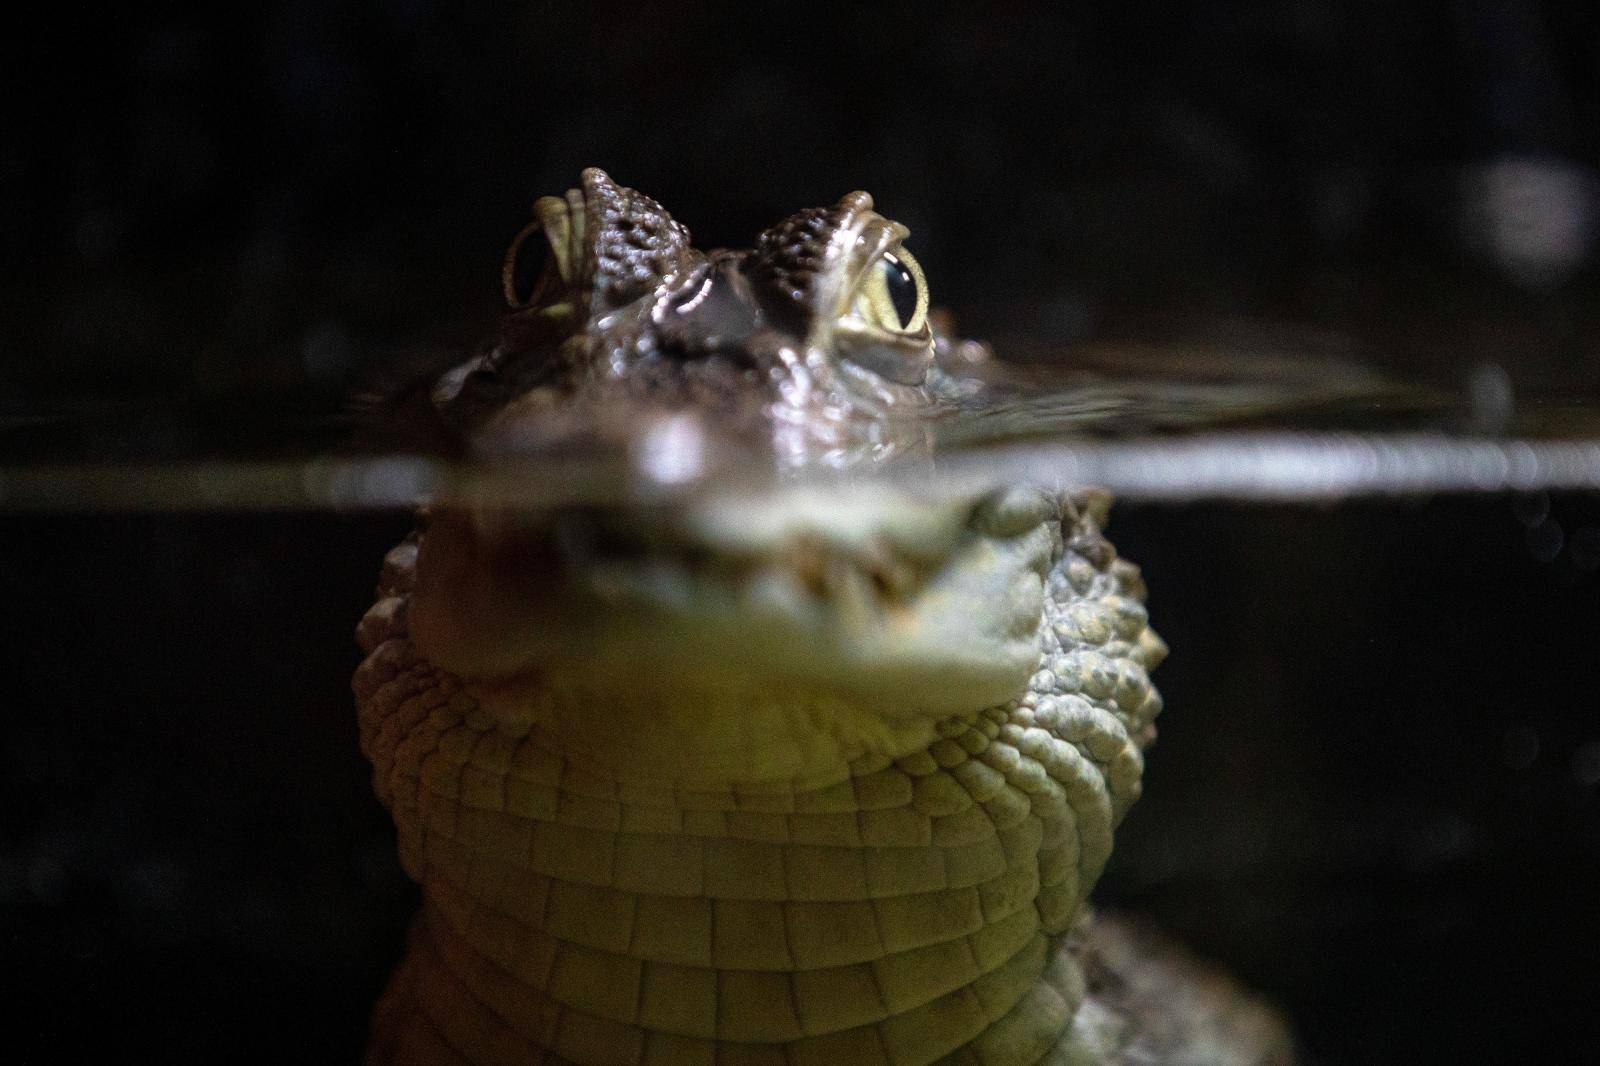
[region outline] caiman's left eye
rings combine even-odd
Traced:
[[[535,221],[519,233],[505,255],[502,270],[503,291],[508,305],[516,311],[526,307],[532,302],[545,275],[550,255],[550,247]]]
[[[884,285],[903,328],[908,328],[918,314],[921,297],[921,288],[916,277],[905,263],[890,252],[879,259],[878,272],[884,279]]]
[[[860,281],[854,302],[853,313],[872,325],[894,333],[915,333],[923,327],[928,305],[927,288],[921,269],[914,258],[901,247],[878,255]]]

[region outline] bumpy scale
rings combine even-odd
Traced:
[[[782,491],[756,505],[704,492],[676,505],[525,514],[445,500],[389,558],[358,637],[367,655],[353,682],[377,793],[395,816],[402,864],[425,898],[406,957],[375,1013],[370,1062],[607,1066],[1018,1066],[1106,1061],[1136,1046],[1137,1018],[1185,1001],[1204,1023],[1143,1027],[1167,1043],[1220,1017],[1188,979],[1087,987],[1084,962],[1105,956],[1086,936],[1085,899],[1109,856],[1114,829],[1135,799],[1160,700],[1147,677],[1165,650],[1147,625],[1140,576],[1101,536],[1108,499],[1089,492],[1061,499],[1021,486],[974,494],[891,494],[867,479],[794,487],[793,476],[926,456],[934,419],[984,386],[966,376],[980,348],[941,335],[904,227],[877,214],[865,192],[790,216],[745,250],[700,252],[660,205],[590,169],[576,190],[542,200],[505,261],[508,313],[497,342],[438,382],[421,412],[456,455],[618,448],[628,455],[660,425],[763,454]],[[536,234],[549,252],[537,281],[523,283]]]
[[[687,791],[644,774],[637,780],[594,772],[531,723],[512,727],[480,707],[472,686],[429,664],[409,640],[406,615],[418,557],[415,539],[389,553],[376,603],[358,629],[367,657],[355,678],[363,749],[374,765],[377,791],[396,819],[404,868],[424,889],[425,905],[404,963],[378,1008],[371,1062],[804,1066],[1077,1063],[1092,1053],[1071,1026],[1085,987],[1069,936],[1111,848],[1113,829],[1139,793],[1142,753],[1161,703],[1147,676],[1165,650],[1146,622],[1140,574],[1101,537],[1102,501],[1064,505],[1038,627],[1039,666],[1017,700],[938,721],[934,743],[897,759],[861,750],[849,763],[849,777],[825,787],[786,791],[760,781]]]

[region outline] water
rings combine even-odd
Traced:
[[[1143,914],[1279,1000],[1317,1062],[1510,1061],[1597,1036],[1586,996],[1600,972],[1600,730],[1596,611],[1600,596],[1600,424],[1591,401],[1510,397],[1481,377],[1453,390],[1313,373],[1288,381],[1251,371],[1240,380],[1166,373],[1028,391],[943,426],[933,462],[886,468],[884,478],[982,481],[1016,476],[1107,485],[1121,497],[1109,533],[1148,576],[1153,621],[1174,651],[1155,677],[1168,700],[1141,801],[1123,827],[1100,901]],[[80,1023],[91,1003],[96,1026],[173,1061],[351,1061],[416,899],[393,859],[389,821],[370,796],[346,684],[356,656],[349,632],[368,601],[380,556],[410,525],[405,508],[430,492],[469,491],[537,505],[672,497],[730,477],[756,492],[772,486],[739,462],[666,477],[636,454],[527,466],[456,466],[419,455],[356,454],[320,423],[300,417],[231,451],[211,446],[226,433],[191,413],[123,410],[12,423],[0,485],[0,592],[11,667],[0,766],[0,927],[21,1013],[22,1062],[64,1061],[99,1038]]]
[[[1126,501],[1323,500],[1374,495],[1600,489],[1600,395],[1573,388],[1515,397],[1502,370],[1485,365],[1454,386],[1386,377],[1357,362],[1275,353],[1081,346],[1055,355],[1075,368],[1070,373],[1053,364],[1003,366],[986,387],[930,423],[931,451],[844,475],[899,484],[965,487],[1021,481],[1100,486]],[[454,494],[522,507],[666,501],[704,491],[774,491],[803,480],[824,482],[842,475],[823,464],[778,479],[765,452],[735,451],[688,420],[669,420],[663,432],[643,433],[630,449],[463,463],[424,453],[375,451],[338,410],[211,409],[133,403],[0,417],[0,511],[224,511],[293,509],[386,510]]]
[[[493,470],[347,444],[332,401],[352,371],[483,338],[492,329],[500,255],[533,201],[593,163],[662,200],[705,246],[739,246],[792,209],[862,186],[914,232],[912,249],[967,334],[1056,367],[1055,338],[1191,336],[1175,316],[1237,315],[1207,352],[1106,360],[1120,372],[1044,380],[943,435],[934,467],[884,469],[891,478],[1097,480],[1121,494],[1109,533],[1150,578],[1153,620],[1175,651],[1157,675],[1170,709],[1100,897],[1149,916],[1283,1002],[1319,1063],[1574,1062],[1596,1057],[1600,873],[1595,401],[1600,398],[1600,76],[1595,3],[1094,5],[1038,5],[1018,19],[975,5],[901,5],[771,22],[748,11],[568,4],[559,16],[409,0],[400,4],[133,5],[14,32],[17,106],[0,162],[0,243],[17,249],[0,290],[0,706],[0,975],[12,1012],[7,1059],[26,1063],[143,1058],[166,1062],[351,1062],[414,905],[354,742],[351,628],[415,499],[448,488],[525,503],[661,501],[711,483],[767,490],[761,466],[724,455],[698,469],[680,450]],[[1268,316],[1333,335],[1316,350],[1342,368],[1307,380],[1299,341],[1247,322]],[[1373,398],[1347,336],[1403,381],[1402,395]],[[105,391],[169,399],[42,401]]]

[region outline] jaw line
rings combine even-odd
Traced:
[[[458,559],[486,561],[492,552],[459,543],[472,537],[470,521],[428,530],[412,618],[418,648],[433,662],[489,690],[521,691],[531,679],[567,678],[607,704],[646,703],[670,691],[679,706],[716,703],[728,692],[793,692],[845,703],[887,723],[977,712],[1020,693],[1037,664],[1044,578],[1056,540],[1044,505],[999,532],[975,517],[990,505],[967,498],[910,498],[873,486],[819,490],[791,489],[773,496],[701,501],[659,523],[625,515],[628,531],[638,531],[640,552],[570,558],[562,582],[524,572],[473,574]],[[429,577],[431,563],[448,555],[458,560]]]

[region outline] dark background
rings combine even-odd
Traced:
[[[1594,254],[1600,133],[1600,13],[1587,3],[1363,2],[816,8],[731,5],[454,6],[417,0],[402,4],[262,3],[240,10],[68,7],[0,43],[0,404],[9,455],[228,455],[296,439],[368,372],[464,350],[494,321],[499,255],[533,200],[595,163],[664,201],[705,245],[737,244],[793,209],[863,186],[905,223],[939,297],[976,333],[1040,347],[1094,339],[1222,340],[1293,336],[1453,383],[1502,372],[1519,394],[1592,394],[1600,353]],[[1279,999],[1317,1063],[1582,1061],[1593,1056],[1600,971],[1599,503],[1590,496],[1538,496],[1313,507],[1123,507],[1112,536],[1148,571],[1155,623],[1175,649],[1157,677],[1172,709],[1100,897],[1152,920]],[[6,1043],[25,1062],[67,1061],[99,1047],[174,1061],[351,1061],[413,902],[354,744],[351,628],[405,516],[285,515],[0,518],[0,992],[16,1012]],[[115,408],[114,430],[85,429],[81,412]]]
[[[936,294],[980,334],[1050,339],[1222,331],[1265,320],[1367,347],[1387,361],[1503,365],[1518,384],[1578,380],[1598,367],[1593,251],[1600,206],[1600,12],[1587,2],[1304,0],[1294,2],[795,6],[747,4],[478,5],[310,0],[221,7],[59,5],[60,17],[5,40],[1,187],[0,402],[32,411],[63,395],[327,400],[355,369],[469,343],[494,315],[500,255],[536,197],[574,184],[580,167],[597,164],[668,205],[705,246],[742,244],[790,211],[866,187],[888,214],[909,224]]]

